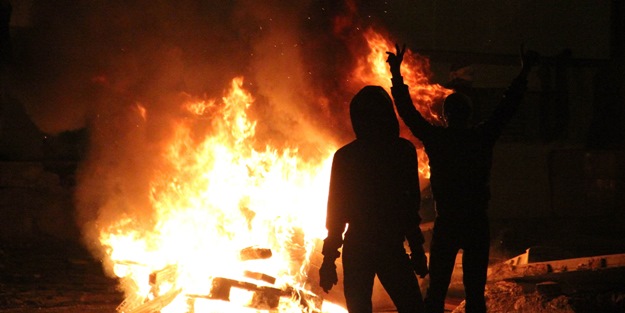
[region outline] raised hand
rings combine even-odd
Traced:
[[[406,48],[405,43],[400,49],[399,44],[394,45],[396,49],[396,53],[390,52],[385,52],[388,56],[386,62],[389,63],[390,69],[393,76],[400,75],[400,68]]]

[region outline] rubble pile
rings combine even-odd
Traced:
[[[493,265],[489,268],[488,279],[485,292],[488,312],[568,313],[591,312],[625,312],[625,254],[616,254],[574,258],[556,259],[544,257],[544,252],[537,249],[527,249],[525,253],[503,262]],[[465,313],[465,303],[463,302],[454,309],[453,313]]]
[[[487,304],[488,312],[495,313],[520,312],[535,313],[572,313],[576,312],[569,302],[569,298],[563,295],[557,296],[554,298],[543,295],[537,291],[526,293],[521,285],[514,282],[500,281],[487,284],[485,294]],[[453,310],[452,313],[465,313],[465,302],[463,301],[460,305]]]

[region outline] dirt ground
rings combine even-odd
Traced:
[[[81,312],[88,313],[113,313],[123,299],[122,294],[116,290],[116,281],[104,275],[101,264],[92,258],[89,253],[78,244],[69,242],[50,241],[40,242],[5,242],[0,245],[0,312],[20,313],[24,312],[59,313]]]

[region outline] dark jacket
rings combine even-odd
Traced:
[[[421,245],[423,240],[419,227],[420,217],[418,213],[420,201],[420,195],[417,156],[414,145],[409,141],[399,137],[399,127],[390,96],[380,87],[368,86],[355,97],[349,109],[356,139],[338,150],[334,155],[331,175],[326,224],[328,235],[324,245],[324,255],[332,255],[342,244],[342,234],[349,223],[345,238],[345,244],[359,244],[375,248],[389,249],[403,247],[404,240],[408,237],[409,243]]]
[[[504,127],[509,121],[517,109],[527,85],[527,80],[516,78],[506,92],[491,116],[483,122],[473,127],[465,128],[456,128],[435,126],[427,122],[414,106],[410,97],[407,87],[401,79],[393,78],[392,92],[399,115],[415,136],[421,140],[429,159],[431,188],[437,207],[438,216],[466,218],[486,210],[490,196],[490,174],[494,144],[499,137]]]

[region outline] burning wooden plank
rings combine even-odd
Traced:
[[[194,313],[195,301],[199,299],[230,301],[230,296],[232,288],[237,288],[246,290],[252,292],[251,300],[245,306],[260,310],[273,310],[278,308],[281,298],[286,298],[290,300],[296,300],[299,304],[303,312],[311,313],[320,311],[324,299],[311,292],[290,286],[284,289],[268,286],[261,286],[248,282],[221,277],[217,277],[213,279],[210,293],[207,295],[187,295],[190,313]]]
[[[257,272],[249,271],[244,271],[244,275],[245,277],[257,280],[266,282],[270,284],[274,284],[276,280],[276,278],[266,274]]]
[[[133,309],[138,307],[145,302],[145,297],[141,296],[135,294],[135,295],[130,296],[125,298],[122,302],[116,309],[117,312],[122,313],[130,312]]]
[[[316,313],[321,312],[323,302],[323,298],[307,290],[296,288],[290,287],[284,292],[291,295],[291,298],[294,298],[298,300],[301,308],[303,308],[303,312],[310,313]]]
[[[187,302],[190,312],[194,312],[195,303],[196,299],[202,299],[230,301],[231,291],[234,288],[246,290],[253,293],[249,303],[246,303],[245,306],[257,309],[269,310],[278,308],[280,297],[284,295],[284,292],[280,289],[268,286],[259,286],[252,283],[221,277],[217,277],[212,280],[211,289],[209,295],[187,295]]]
[[[176,279],[178,274],[178,270],[177,265],[173,264],[174,265],[168,265],[161,270],[153,271],[149,276],[149,281],[150,285],[159,285],[165,282],[174,283]]]
[[[166,293],[153,299],[134,307],[127,307],[126,301],[122,302],[121,306],[118,306],[117,311],[121,313],[151,313],[158,312],[164,308],[168,305],[181,293],[182,289],[172,289]]]
[[[240,251],[239,256],[240,260],[245,261],[249,260],[266,259],[272,257],[272,253],[271,249],[267,248],[263,248],[255,246],[251,246],[243,249]]]
[[[274,310],[278,308],[283,298],[300,306],[305,313],[319,313],[324,299],[309,291],[291,286],[280,288],[274,286],[276,278],[267,274],[253,271],[244,271],[242,276],[257,282],[221,277],[215,277],[210,280],[211,285],[209,294],[184,294],[187,300],[187,313],[194,313],[196,306],[196,300],[200,299],[232,302],[231,295],[233,288],[247,291],[250,296],[246,303],[238,303],[244,306],[259,310]],[[127,297],[117,308],[118,313],[145,313],[158,312],[167,306],[179,295],[183,293],[183,289],[175,285],[178,274],[178,266],[174,264],[155,271],[151,272],[148,278],[150,287],[149,293],[145,296],[138,295]],[[252,246],[240,251],[240,260],[254,260],[270,258],[272,254],[270,249]],[[127,266],[146,266],[133,262],[122,262]],[[165,293],[161,293],[164,285],[167,289]],[[233,305],[240,300],[235,298]]]
[[[151,296],[142,296],[136,295],[126,298],[117,308],[117,312],[122,313],[146,313],[157,312],[159,311],[173,301],[183,290],[175,287],[175,283],[177,275],[177,265],[168,265],[161,270],[153,271],[149,276],[149,283],[151,287],[149,294]],[[161,295],[161,284],[168,283],[172,286],[168,291]],[[131,263],[124,262],[124,265],[142,265],[135,262]]]

